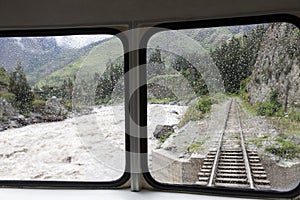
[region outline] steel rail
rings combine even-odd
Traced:
[[[244,139],[243,132],[241,124],[240,115],[239,107],[237,104],[237,112],[236,110],[238,117],[237,116],[238,121],[241,141],[241,145],[244,159],[246,171],[249,184],[251,189],[252,189],[256,188],[254,186],[254,182],[253,180],[250,166],[249,161],[248,155],[244,144]]]
[[[218,143],[218,147],[216,155],[214,161],[212,169],[209,180],[208,186],[211,187],[213,183],[214,177],[215,179],[216,171],[220,155],[222,144],[223,138],[227,124],[229,115],[230,109],[232,105],[233,100],[231,99],[230,105],[229,105],[226,118],[222,132]]]

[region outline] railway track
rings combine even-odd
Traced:
[[[230,105],[225,124],[216,149],[212,149],[207,155],[204,160],[200,171],[198,174],[198,184],[210,186],[238,187],[249,188],[270,188],[270,183],[259,156],[256,150],[252,149],[246,149],[244,142],[243,132],[241,127],[239,109],[235,99],[232,99]]]

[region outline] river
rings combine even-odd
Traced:
[[[0,133],[0,179],[5,180],[44,180],[101,181],[109,181],[117,179],[123,174],[125,166],[125,136],[124,107],[120,105],[114,106],[106,106],[95,108],[91,114],[69,118],[63,121],[48,123],[33,124],[20,128],[6,130]],[[169,125],[178,123],[181,116],[188,107],[184,106],[153,104],[148,105],[148,129],[150,138],[157,124]]]

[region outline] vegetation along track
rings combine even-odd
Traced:
[[[241,127],[239,109],[235,99],[232,99],[230,104],[223,130],[216,148],[212,148],[204,160],[200,171],[198,174],[198,184],[210,186],[240,187],[256,189],[254,188],[270,188],[270,184],[263,166],[255,149],[246,149],[244,142],[243,132]]]

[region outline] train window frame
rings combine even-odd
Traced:
[[[240,188],[211,187],[198,185],[175,184],[161,183],[154,179],[149,170],[148,165],[148,144],[147,133],[144,132],[140,140],[140,147],[142,155],[142,167],[143,177],[147,183],[156,190],[178,192],[184,192],[202,194],[231,196],[242,197],[274,198],[292,198],[300,195],[300,183],[294,188],[289,191],[263,190],[244,189]],[[185,21],[156,24],[153,29],[150,28],[143,36],[139,53],[140,55],[140,66],[147,65],[147,45],[151,38],[153,36],[157,33],[162,32],[165,30],[175,30],[199,28],[212,28],[224,26],[232,26],[245,25],[269,23],[284,22],[291,23],[300,29],[300,18],[294,15],[284,14],[267,15],[255,16],[214,19],[191,21]],[[142,94],[140,103],[143,110],[147,111],[147,85],[140,88]],[[142,124],[147,124],[147,112],[143,112],[144,113],[141,117]],[[141,70],[140,77],[146,77],[146,70]],[[164,30],[158,29],[154,28],[161,28]],[[147,79],[142,81],[147,82]]]
[[[5,188],[26,188],[35,189],[37,188],[42,189],[42,188],[49,189],[110,189],[126,187],[126,186],[130,179],[130,169],[129,156],[127,152],[130,150],[129,128],[126,122],[124,135],[125,147],[124,152],[125,162],[125,166],[123,174],[115,180],[109,181],[77,181],[73,180],[69,181],[60,181],[55,180],[51,181],[41,180],[0,180],[0,187]],[[32,29],[10,30],[0,30],[0,38],[5,37],[40,37],[57,36],[80,35],[85,35],[108,34],[117,37],[120,41],[123,47],[124,57],[124,64],[123,75],[129,70],[129,60],[127,51],[128,47],[128,42],[126,37],[122,33],[123,28],[127,29],[125,26],[120,28],[120,30],[116,28],[100,27],[91,27],[65,28],[43,29]],[[126,90],[128,84],[127,80],[124,80],[124,90]],[[129,117],[129,113],[125,110],[125,120]],[[126,106],[127,98],[128,98],[125,94],[124,101],[124,106]]]

